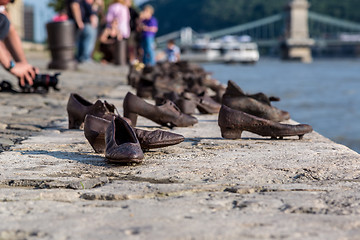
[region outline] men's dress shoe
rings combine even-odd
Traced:
[[[228,82],[228,86],[224,95],[223,94],[222,103],[229,107],[258,117],[280,122],[286,120],[290,119],[290,114],[275,107],[271,106],[270,101],[275,100],[279,100],[279,98],[273,97],[268,98],[265,94],[261,93],[250,95],[245,94],[242,90],[237,84],[230,80]]]
[[[133,129],[136,135],[143,150],[149,149],[160,148],[178,144],[184,141],[184,137],[182,135],[164,131],[160,130],[150,131],[134,128]],[[105,150],[105,132],[111,121],[105,119],[90,115],[86,115],[84,126],[84,133],[86,138],[97,154],[98,153],[103,153]],[[127,119],[123,118],[128,124],[129,124]]]
[[[137,138],[135,133],[132,128],[125,120],[118,117],[114,117],[107,129],[105,135],[105,143],[106,145],[105,156],[110,162],[123,163],[141,163],[144,156],[139,142]]]
[[[114,113],[115,106],[106,102],[105,103],[100,100],[98,100],[93,104],[77,94],[71,93],[67,105],[68,118],[69,124],[69,129],[79,129],[83,124],[86,115],[89,114],[111,120]]]
[[[165,147],[175,145],[180,143],[184,141],[184,136],[177,134],[165,131],[159,130],[149,131],[136,128],[134,128],[134,130],[139,141],[142,149],[146,150],[147,149],[152,149]]]
[[[161,75],[156,76],[154,83],[154,92],[153,98],[158,97],[170,92],[174,92],[178,94],[179,94],[185,91],[186,85],[184,81],[180,72],[176,72],[165,76]]]
[[[243,91],[234,81],[230,80],[228,82],[228,86],[226,90],[227,95],[238,96],[246,96],[252,98],[268,105],[271,106],[271,101],[280,101],[280,98],[272,96],[268,97],[267,95],[261,92],[253,94],[247,94],[243,92]]]
[[[220,126],[221,132],[223,138],[232,139],[236,139],[241,138],[242,131],[248,131],[263,136],[269,136],[274,139],[279,138],[281,139],[286,136],[299,136],[299,139],[302,139],[303,135],[312,131],[312,126],[305,124],[291,125],[287,124],[283,124],[273,121],[261,118],[248,114],[244,112],[235,110],[223,105],[219,113],[218,124]]]
[[[208,96],[205,91],[197,95],[186,92],[185,92],[182,94],[183,98],[187,100],[191,100],[196,102],[196,106],[200,113],[205,114],[212,114],[217,113],[220,111],[221,105]]]
[[[132,126],[136,127],[137,116],[140,115],[153,121],[161,125],[169,127],[186,127],[194,125],[198,122],[196,118],[186,114],[183,114],[173,102],[167,100],[160,106],[155,106],[132,94],[133,93],[128,92],[123,102],[124,116],[125,117],[130,119],[132,123]]]
[[[140,78],[140,79],[136,88],[137,90],[137,96],[141,97],[142,98],[151,99],[153,95],[154,89],[154,82],[152,81],[150,81],[144,78]]]
[[[222,105],[218,103],[210,97],[204,92],[203,92],[199,94],[198,95],[190,92],[184,92],[179,95],[175,92],[171,92],[163,95],[163,98],[157,98],[156,101],[156,105],[160,105],[160,102],[162,102],[167,99],[175,103],[177,107],[181,110],[182,113],[189,114],[194,114],[196,109],[197,108],[201,114],[211,114],[218,113]]]
[[[178,93],[174,92],[163,93],[162,97],[157,97],[155,98],[155,102],[157,106],[162,105],[164,101],[169,100],[176,104],[176,105],[180,110],[182,113],[192,115],[190,114],[194,114],[197,106],[197,102],[191,99],[183,97],[184,93],[183,92],[180,96]],[[189,93],[187,94],[190,94],[196,96],[195,94]]]

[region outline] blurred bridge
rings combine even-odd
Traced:
[[[280,44],[284,42],[289,36],[289,19],[288,13],[281,13],[267,17],[251,22],[227,28],[201,34],[197,33],[189,27],[161,36],[157,38],[157,43],[161,44],[171,39],[176,39],[179,44],[183,46],[191,45],[196,39],[206,37],[210,39],[216,39],[228,35],[238,35],[236,36],[246,35],[250,36],[254,42],[258,44],[259,48],[279,48]],[[360,55],[360,23],[352,22],[313,12],[309,11],[308,10],[306,22],[308,30],[308,39],[311,39],[313,43],[308,45],[316,51],[333,47],[357,46]]]

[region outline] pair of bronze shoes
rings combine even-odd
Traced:
[[[71,94],[68,102],[67,109],[69,117],[69,129],[77,129],[84,124],[84,133],[86,138],[97,153],[105,153],[105,157],[110,161],[114,162],[139,163],[143,160],[143,150],[164,147],[181,143],[185,138],[181,135],[160,130],[152,131],[148,131],[131,127],[129,119],[123,118],[118,114],[114,113],[116,109],[114,105],[98,100],[93,104],[77,94]]]
[[[257,134],[261,136],[269,136],[273,139],[281,139],[288,136],[299,136],[299,140],[303,138],[304,134],[309,133],[313,130],[311,126],[306,124],[296,124],[298,125],[283,124],[275,121],[269,120],[251,115],[244,112],[232,109],[222,104],[219,114],[218,121],[218,125],[220,126],[221,132],[222,137],[228,139],[240,139],[243,131],[248,131]]]
[[[123,102],[124,117],[125,117],[131,120],[132,126],[136,127],[137,120],[137,116],[140,115],[151,120],[156,123],[170,128],[177,127],[186,127],[194,125],[198,122],[196,118],[192,116],[182,113],[179,109],[173,102],[169,100],[165,100],[160,106],[153,105],[148,103],[144,100],[133,94],[128,92]]]
[[[247,131],[255,133],[262,136],[269,136],[273,139],[281,139],[287,136],[299,136],[299,140],[303,138],[304,134],[312,132],[312,126],[305,124],[296,124],[298,125],[282,124],[278,122],[290,119],[290,115],[288,112],[280,110],[272,106],[271,105],[271,101],[279,101],[280,99],[276,97],[268,97],[263,93],[249,94],[245,94],[237,84],[230,80],[222,100],[223,105],[220,110],[218,120],[218,125],[220,126],[222,137],[229,139],[236,139],[241,138],[242,131]]]

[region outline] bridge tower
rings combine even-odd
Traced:
[[[281,45],[282,57],[284,59],[295,60],[299,60],[303,62],[312,62],[311,47],[315,41],[309,38],[308,19],[308,9],[310,5],[307,0],[292,0],[286,8],[286,21],[285,38]]]

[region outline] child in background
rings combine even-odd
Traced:
[[[176,46],[174,40],[169,40],[167,44],[167,48],[165,49],[166,57],[167,61],[172,62],[178,62],[180,59],[180,50],[178,46]]]

